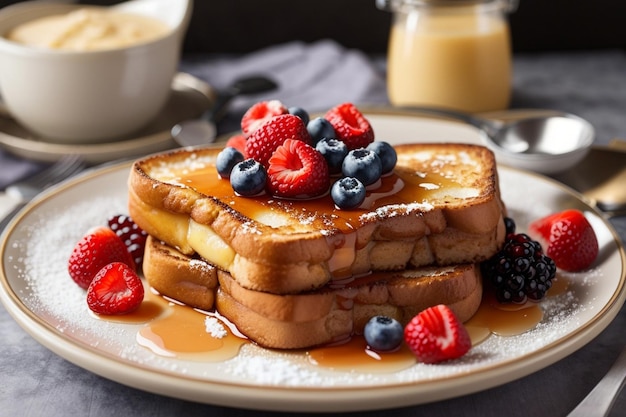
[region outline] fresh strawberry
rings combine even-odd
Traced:
[[[107,227],[100,226],[91,230],[76,244],[68,261],[68,271],[72,279],[81,287],[87,289],[94,277],[102,267],[112,262],[122,262],[134,269],[135,264],[123,241],[118,237],[114,231]]]
[[[268,189],[272,195],[291,198],[298,197],[312,197],[322,194],[328,190],[330,185],[330,178],[327,164],[323,155],[311,146],[299,140],[287,139],[282,145],[278,147],[269,160],[268,177]]]
[[[144,250],[147,237],[147,233],[140,228],[130,217],[126,215],[119,214],[108,218],[108,226],[120,237],[126,246],[129,253],[130,253],[137,268],[141,266],[143,262]]]
[[[272,117],[288,113],[288,109],[278,100],[272,100],[270,101],[262,101],[255,104],[248,109],[241,119],[241,128],[244,135],[246,137],[250,136],[256,129],[266,121]]]
[[[242,134],[238,134],[230,137],[227,141],[225,145],[225,147],[231,147],[236,149],[243,154],[245,159],[245,148],[247,137]]]
[[[253,158],[267,168],[269,159],[277,148],[283,144],[286,139],[295,139],[310,144],[311,140],[310,136],[301,118],[297,116],[289,114],[285,114],[271,118],[264,123],[250,136],[246,142],[245,151],[246,158]]]
[[[100,269],[89,286],[87,292],[87,303],[89,308],[96,313],[110,315],[125,314],[133,311],[137,309],[143,300],[144,296],[144,288],[141,280],[134,270],[124,263],[120,262],[113,262]]]
[[[460,357],[467,353],[471,347],[471,341],[466,329],[450,308],[445,305],[441,304],[422,311],[411,320],[405,327],[404,334],[406,343],[421,362],[426,363],[435,363]]]
[[[598,255],[599,249],[597,237],[591,225],[582,212],[573,208],[544,217],[533,222],[529,226],[529,233],[536,236],[542,243],[547,256],[551,258],[560,269],[572,272],[581,271],[590,267]]]
[[[335,131],[337,138],[343,141],[350,150],[366,147],[374,140],[374,132],[369,122],[357,108],[351,103],[343,103],[327,111],[324,118],[328,120],[333,127]]]

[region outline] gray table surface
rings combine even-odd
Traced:
[[[40,345],[18,326],[4,309],[0,306],[0,416],[171,416],[270,416],[278,413],[205,405],[148,393],[103,378],[74,365]],[[626,343],[626,312],[622,310],[608,328],[583,348],[549,367],[523,378],[493,389],[453,399],[406,408],[357,413],[361,415],[416,416],[565,416],[593,387],[606,372]],[[596,144],[606,144],[614,137],[626,138],[626,55],[621,51],[597,51],[591,52],[528,54],[515,56],[514,92],[513,107],[557,109],[574,113],[587,119],[595,126],[597,133]],[[611,219],[622,240],[626,240],[626,217]],[[611,416],[625,415],[626,393],[617,400]]]

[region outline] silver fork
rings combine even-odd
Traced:
[[[11,185],[6,188],[7,195],[17,198],[19,202],[17,206],[9,213],[4,217],[0,223],[0,232],[4,229],[12,218],[29,202],[42,191],[51,186],[66,179],[82,170],[85,166],[85,162],[76,154],[62,156],[57,162],[35,175]]]
[[[606,375],[600,381],[595,387],[567,417],[603,417],[608,415],[612,407],[615,400],[624,386],[626,375],[626,347],[621,353]]]

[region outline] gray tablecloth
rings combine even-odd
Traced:
[[[4,309],[0,306],[0,416],[55,416],[78,415],[101,416],[119,415],[138,416],[268,416],[276,413],[204,405],[144,392],[103,378],[77,367],[38,344],[15,323]],[[243,57],[185,57],[180,68],[201,77],[218,88],[224,87],[239,75],[251,72],[273,74],[281,84],[280,90],[271,94],[271,98],[279,98],[289,105],[299,105],[312,110],[322,110],[342,101],[352,101],[358,104],[385,104],[384,75],[384,57],[370,58],[357,51],[346,51],[329,40],[311,45],[291,43]],[[555,364],[524,378],[484,392],[420,406],[376,412],[361,412],[357,415],[422,416],[564,416],[587,394],[608,369],[626,343],[626,314],[622,311],[609,327],[585,347]],[[515,56],[514,94],[513,107],[549,108],[572,112],[589,120],[597,129],[597,144],[607,144],[612,137],[626,137],[626,57],[622,51],[596,51],[592,52],[530,54]],[[0,151],[0,188],[41,168],[41,164],[20,160]],[[267,97],[259,96],[233,102],[232,113],[221,126],[224,131],[232,130],[240,114],[250,102]],[[626,239],[626,224],[624,217],[612,220],[622,238]],[[626,394],[616,404],[612,416],[622,415],[626,407]]]

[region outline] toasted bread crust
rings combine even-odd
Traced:
[[[213,163],[219,149],[213,148],[174,151],[139,160],[132,167],[129,178],[129,213],[136,223],[151,235],[188,255],[197,253],[233,276],[241,286],[252,290],[282,294],[296,294],[322,287],[334,279],[374,270],[400,270],[433,264],[446,265],[481,261],[490,257],[498,250],[504,240],[503,205],[500,199],[494,155],[485,147],[462,144],[418,144],[397,146],[398,159],[397,172],[419,172],[442,181],[440,189],[429,194],[426,201],[392,204],[358,213],[358,226],[347,233],[337,226],[335,214],[328,216],[312,212],[303,217],[298,202],[274,201],[260,218],[252,218],[237,210],[243,203],[232,204],[233,197],[221,195],[215,190],[210,191],[185,183],[180,177],[182,172],[201,172]],[[223,258],[217,259],[204,236],[215,236],[225,248]],[[275,218],[268,222],[265,215],[277,216],[279,225],[271,224]],[[405,190],[419,188],[407,182]],[[195,240],[189,237],[192,229],[196,231]]]
[[[191,258],[166,245],[152,237],[148,236],[144,253],[143,273],[150,286],[163,295],[167,296],[191,306],[204,310],[210,310],[214,308],[215,295],[218,287],[217,269],[204,261]]]
[[[190,306],[208,310],[214,309],[235,324],[242,333],[261,346],[280,349],[298,349],[335,342],[363,332],[364,325],[374,315],[384,315],[396,318],[404,325],[414,316],[424,309],[437,304],[445,304],[451,307],[461,321],[466,321],[477,311],[482,298],[482,280],[477,265],[466,264],[443,267],[429,267],[397,272],[377,273],[355,279],[349,279],[321,289],[293,295],[279,295],[247,289],[238,284],[229,273],[217,270],[204,261],[191,258],[149,236],[145,257],[147,262],[144,272],[147,281],[163,295],[170,297]]]

